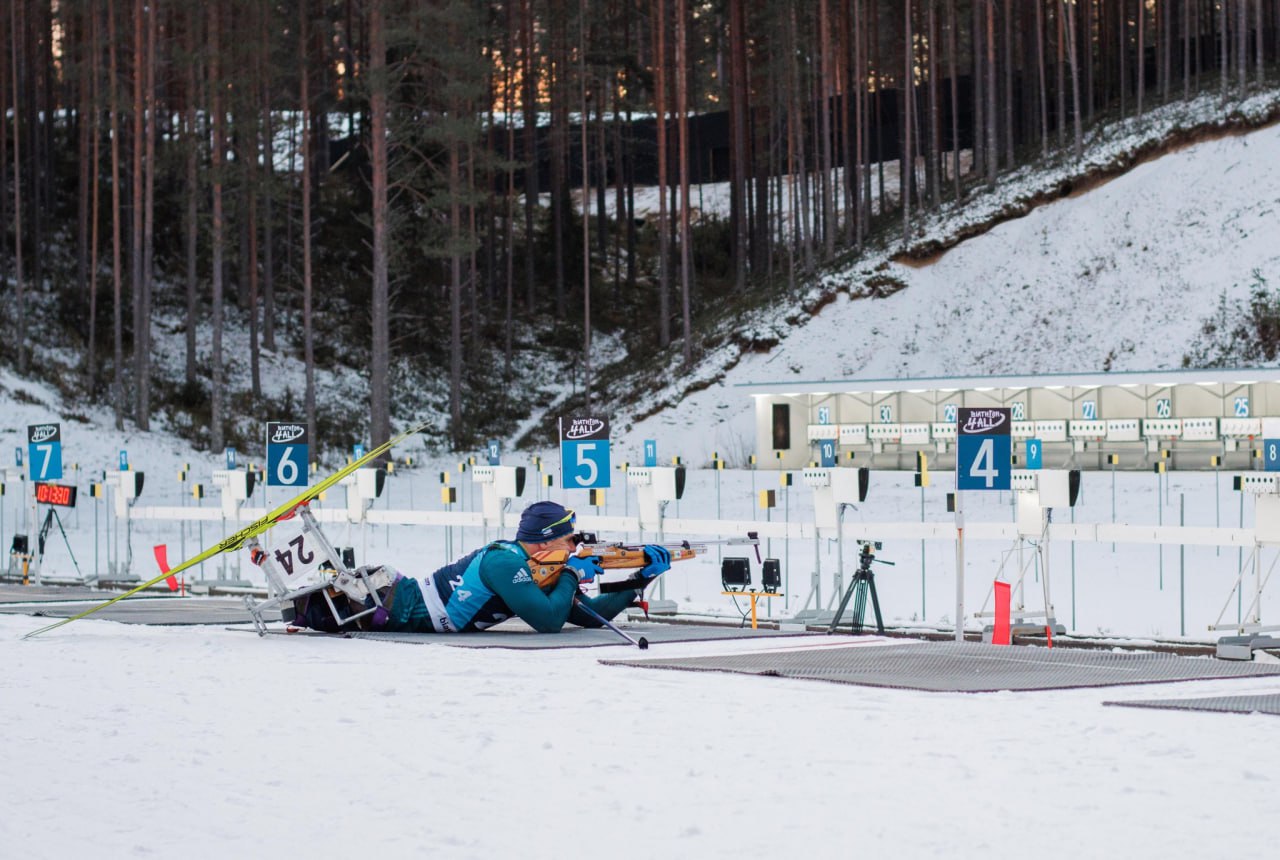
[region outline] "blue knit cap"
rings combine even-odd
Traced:
[[[552,541],[573,533],[575,527],[574,512],[557,503],[549,501],[539,501],[527,507],[522,514],[515,540],[527,543],[542,543]]]

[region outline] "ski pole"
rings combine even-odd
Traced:
[[[610,630],[642,650],[648,650],[648,640],[642,636],[637,639],[626,632],[601,615],[588,605],[579,597],[575,597],[575,604],[595,620],[599,622]]]

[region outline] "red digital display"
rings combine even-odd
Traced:
[[[35,482],[36,499],[38,503],[67,507],[75,507],[78,487],[51,483]]]

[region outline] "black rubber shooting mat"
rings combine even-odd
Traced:
[[[129,598],[120,601],[93,614],[88,618],[144,625],[191,625],[251,623],[252,619],[242,600],[232,598],[142,599]],[[53,618],[66,618],[79,614],[99,601],[31,606],[0,605],[0,614],[22,614]]]
[[[267,630],[269,634],[347,638],[406,644],[438,644],[468,648],[495,648],[536,650],[612,646],[635,648],[633,644],[607,629],[591,629],[567,626],[557,633],[538,633],[516,618],[497,627],[481,632],[455,634],[361,631],[351,631],[333,634],[301,629],[287,629],[274,625]],[[743,628],[726,626],[649,623],[622,623],[616,625],[637,640],[642,637],[650,644],[660,644],[735,640],[766,637],[809,637],[826,638],[820,633]]]
[[[104,601],[121,593],[92,588],[87,586],[63,586],[0,584],[0,604],[43,602],[86,601]]]
[[[1121,701],[1106,701],[1104,705],[1140,708],[1249,714],[1256,713],[1280,716],[1280,693],[1274,694],[1231,696],[1185,699]]]
[[[412,644],[442,644],[457,647],[477,648],[536,649],[583,648],[610,646],[636,647],[609,629],[590,629],[567,626],[558,633],[539,633],[517,621],[511,621],[493,629],[475,633],[453,634],[376,632],[353,632],[341,634],[321,634],[388,642]],[[718,626],[630,623],[616,625],[636,639],[643,637],[652,645],[706,641],[725,641],[749,638],[823,636],[823,634]]]
[[[1280,675],[1280,665],[1181,657],[1165,654],[996,646],[974,643],[928,643],[882,646],[859,646],[704,657],[600,661],[606,665],[748,674],[938,692],[988,692],[1004,690],[1042,690],[1224,678]]]

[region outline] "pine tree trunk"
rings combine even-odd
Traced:
[[[28,84],[23,90],[27,100],[25,131],[28,136],[27,154],[28,186],[24,201],[27,208],[27,243],[29,255],[31,284],[38,288],[44,281],[44,222],[52,197],[48,167],[51,163],[49,141],[46,134],[53,126],[44,120],[51,115],[49,91],[50,74],[46,59],[49,46],[48,31],[42,4],[28,3],[22,18],[24,66]],[[26,372],[30,350],[25,341],[25,286],[20,310],[23,320],[24,343],[19,345],[19,365]]]
[[[1068,32],[1067,37],[1071,70],[1073,107],[1073,155],[1078,162],[1082,157],[1082,127],[1080,93],[1080,78],[1077,53],[1077,43],[1075,31],[1075,3],[1066,1],[1066,24]]]
[[[90,219],[91,230],[89,260],[89,285],[88,340],[84,368],[85,377],[84,386],[88,396],[96,395],[97,365],[97,312],[99,249],[100,183],[100,125],[101,117],[99,88],[100,36],[99,31],[100,21],[96,2],[89,4],[89,54],[91,58],[88,69],[91,81],[90,103],[92,119],[89,124],[92,141],[91,169],[92,193]]]
[[[144,125],[145,146],[143,236],[143,267],[141,307],[142,323],[135,335],[135,342],[140,344],[141,357],[138,363],[137,396],[139,429],[146,432],[150,427],[150,392],[152,295],[154,290],[154,247],[155,193],[157,117],[155,92],[157,17],[155,6],[151,5],[147,14],[147,35],[144,106],[146,117]]]
[[[450,290],[450,433],[455,449],[463,445],[462,407],[461,395],[462,379],[462,325],[461,316],[462,294],[462,259],[459,251],[461,240],[460,169],[459,142],[455,139],[448,143],[448,169],[447,177],[450,200]]]
[[[10,172],[13,165],[9,157],[9,137],[7,128],[0,128],[0,224],[12,224],[10,209]],[[0,117],[10,117],[9,102],[13,89],[10,85],[10,74],[12,63],[0,57]],[[11,3],[9,16],[0,11],[0,46],[9,46],[11,59],[16,57],[16,52],[12,50],[12,35],[10,31],[12,8]],[[0,270],[1,278],[4,270]]]
[[[246,227],[248,236],[246,269],[248,277],[248,314],[250,365],[250,396],[256,401],[262,398],[259,326],[259,284],[258,261],[257,184],[256,172],[251,161],[248,167],[250,182],[246,191]],[[256,160],[257,152],[253,151],[252,157]],[[255,133],[254,144],[258,141]]]
[[[588,412],[591,410],[592,396],[591,339],[591,247],[590,232],[591,184],[590,179],[591,163],[588,147],[590,107],[588,100],[588,76],[586,64],[586,45],[587,13],[586,0],[580,0],[579,15],[579,43],[578,47],[580,96],[580,155],[581,171],[583,299],[582,352],[584,375],[585,406]]]
[[[1248,0],[1236,0],[1235,18],[1237,34],[1237,40],[1236,44],[1237,86],[1243,92],[1247,84],[1247,68],[1248,52],[1247,48],[1248,28]]]
[[[867,152],[866,127],[868,92],[866,82],[865,41],[866,33],[865,12],[862,0],[854,0],[854,77],[855,115],[854,198],[856,243],[859,250],[863,248],[863,241],[867,231],[868,199],[869,195],[865,193],[864,178]]]
[[[185,217],[186,261],[185,383],[190,388],[195,386],[197,374],[196,331],[198,324],[198,251],[200,176],[198,171],[200,134],[197,111],[198,93],[198,62],[196,58],[198,9],[194,4],[188,7],[184,45],[187,56],[186,84],[188,93],[185,115],[186,171],[186,213]]]
[[[25,283],[23,237],[22,157],[21,153],[22,121],[24,114],[20,111],[22,84],[26,71],[19,63],[19,55],[25,43],[25,28],[23,19],[17,17],[16,11],[21,4],[13,1],[10,6],[11,66],[13,132],[13,216],[16,318],[15,335],[19,374],[27,373],[27,355],[25,309]]]
[[[1183,66],[1182,70],[1183,82],[1183,98],[1187,100],[1190,96],[1191,47],[1195,30],[1190,12],[1191,0],[1182,0],[1183,48]]]
[[[1002,148],[1006,167],[1013,168],[1015,164],[1014,125],[1014,80],[1015,48],[1013,34],[1013,0],[1005,0],[1003,10],[1003,49],[1000,54],[1003,68],[1002,94],[1003,98]]]
[[[144,227],[144,164],[146,107],[144,97],[144,83],[146,59],[144,36],[144,0],[134,0],[133,17],[133,36],[131,170],[130,280],[133,317],[133,353],[134,382],[133,403],[135,420],[141,430],[146,420],[141,403],[141,378],[144,371],[145,354],[144,327],[145,275],[143,257]]]
[[[973,158],[972,169],[977,177],[985,177],[987,173],[986,162],[990,156],[986,149],[985,143],[987,130],[986,123],[986,76],[984,72],[986,51],[984,45],[986,28],[984,6],[987,0],[973,0],[971,5],[972,17],[972,25],[970,45],[973,91]]]
[[[113,353],[113,377],[111,397],[117,431],[123,429],[124,404],[123,351],[123,325],[121,208],[120,191],[120,118],[118,85],[117,30],[115,20],[115,0],[107,0],[108,25],[107,34],[109,57],[109,76],[108,80],[111,120],[111,179],[112,201]]]
[[[568,157],[568,111],[565,78],[569,51],[565,43],[565,12],[558,4],[564,0],[556,0],[552,13],[551,29],[553,70],[550,84],[551,106],[551,126],[550,133],[552,153],[551,177],[551,213],[552,217],[555,314],[562,318],[566,312],[565,279],[565,241],[567,228],[565,205],[569,198]]]
[[[996,76],[995,13],[995,0],[983,0],[986,8],[984,45],[986,53],[986,119],[987,179],[989,187],[994,187],[998,175],[999,159],[999,142],[998,129]]]
[[[959,23],[955,7],[955,0],[947,0],[948,28],[947,47],[951,103],[952,159],[952,176],[955,200],[959,202],[961,195],[960,177],[961,173],[961,148],[959,124],[959,102],[957,56],[957,30]]]
[[[275,335],[274,229],[273,204],[275,188],[273,141],[275,137],[273,124],[272,101],[274,90],[272,76],[275,66],[268,61],[264,63],[264,70],[260,77],[260,102],[262,106],[262,122],[263,136],[261,147],[266,156],[263,160],[265,173],[265,179],[260,188],[263,204],[262,287],[262,347],[270,352],[276,350]],[[259,57],[269,58],[271,45],[268,28],[271,12],[265,10],[260,16],[260,40]]]
[[[625,189],[627,218],[626,243],[626,264],[627,268],[626,283],[629,291],[633,293],[637,285],[638,271],[638,230],[635,206],[636,156],[634,111],[628,99],[625,119],[626,131],[626,142],[623,149],[625,168]]]
[[[1038,101],[1042,155],[1048,156],[1048,110],[1044,48],[1045,38],[1045,32],[1043,16],[1043,0],[1032,0],[1035,4],[1035,34],[1037,49],[1038,90],[1039,96]]]
[[[89,223],[91,186],[94,176],[91,158],[90,117],[92,112],[89,78],[94,72],[87,46],[83,40],[85,33],[77,33],[79,46],[75,84],[77,105],[76,109],[78,181],[77,196],[77,235],[76,250],[77,298],[86,304],[91,289],[89,265]],[[7,116],[0,104],[0,117]],[[0,137],[5,132],[0,128]]]
[[[686,0],[676,0],[675,72],[676,78],[679,159],[681,292],[682,312],[683,356],[686,370],[692,365],[693,355],[691,312],[692,279],[689,180],[688,78],[690,69],[688,61]]]
[[[390,415],[389,374],[390,364],[388,242],[388,160],[386,126],[389,83],[387,67],[383,0],[368,0],[369,52],[372,191],[372,268],[373,276],[371,302],[372,334],[370,378],[370,444],[376,447],[390,439]]]
[[[831,115],[836,89],[832,55],[828,0],[819,0],[819,55],[820,63],[817,79],[819,97],[817,107],[819,114],[818,132],[820,136],[820,174],[822,179],[821,196],[823,258],[828,261],[835,255],[835,209],[833,195],[833,178],[834,168],[832,146],[832,126]]]
[[[536,299],[535,238],[535,213],[538,206],[539,178],[539,161],[537,137],[538,124],[537,119],[539,77],[536,72],[534,38],[535,22],[532,10],[532,0],[522,0],[522,39],[521,64],[524,93],[522,98],[524,138],[524,154],[526,165],[524,177],[524,225],[526,309],[530,314],[534,311]]]
[[[211,228],[211,336],[210,449],[216,453],[225,447],[223,406],[224,372],[222,348],[224,321],[223,257],[225,249],[223,199],[223,169],[226,135],[221,93],[223,85],[220,66],[221,10],[222,0],[213,0],[209,5],[209,73],[212,117],[211,186],[212,215]]]
[[[300,0],[299,55],[300,111],[302,147],[301,200],[302,285],[302,315],[305,383],[304,402],[307,423],[312,439],[318,431],[315,377],[313,311],[312,206],[312,189],[315,168],[312,155],[312,109],[310,93],[310,70],[308,60],[308,29],[311,0]]]
[[[1265,32],[1264,27],[1263,0],[1253,0],[1253,5],[1255,12],[1255,69],[1258,85],[1265,83],[1264,48],[1264,38]]]
[[[612,94],[614,106],[613,119],[609,140],[614,168],[614,197],[615,217],[619,228],[614,230],[612,252],[614,271],[614,283],[613,298],[615,302],[621,301],[621,291],[623,262],[622,243],[623,225],[628,225],[628,231],[635,223],[629,211],[627,192],[627,175],[626,158],[623,141],[623,121],[619,115],[619,108],[622,103],[622,80],[616,80]]]
[[[937,0],[927,0],[928,76],[929,81],[928,98],[929,128],[929,142],[926,173],[928,185],[930,205],[935,209],[941,205],[941,113],[938,80],[941,66],[939,57],[941,47],[938,36]]]
[[[730,72],[728,84],[730,124],[731,128],[730,151],[732,180],[730,184],[730,217],[733,239],[734,288],[740,292],[746,288],[748,231],[747,218],[747,166],[750,158],[748,144],[746,42],[744,0],[728,0],[729,12],[729,42]]]
[[[1120,104],[1120,115],[1122,119],[1126,116],[1127,78],[1128,26],[1127,21],[1126,4],[1129,0],[1118,0],[1116,7],[1118,14],[1118,56]]]
[[[667,116],[666,0],[654,0],[656,44],[655,67],[655,102],[658,170],[658,223],[659,255],[658,266],[659,348],[666,349],[670,344],[670,285],[671,281],[670,264],[671,255],[669,217],[666,194],[670,183],[668,167]]]
[[[502,94],[506,151],[509,157],[506,169],[505,215],[503,240],[505,272],[505,297],[503,351],[504,361],[503,372],[504,380],[510,381],[512,373],[514,326],[514,227],[516,190],[515,177],[515,125],[513,120],[515,107],[514,80],[515,67],[513,63],[505,63],[503,67]],[[515,47],[519,31],[516,25],[516,4],[508,3],[506,9],[507,31],[506,53],[513,57],[517,55]]]
[[[899,145],[900,191],[902,213],[902,240],[904,248],[910,244],[910,217],[912,182],[914,174],[914,155],[912,143],[913,124],[914,58],[912,30],[912,0],[906,0],[903,4],[904,18],[903,59],[904,63],[902,85],[900,89],[902,125],[903,131]]]
[[[1222,91],[1225,95],[1228,84],[1229,43],[1228,16],[1228,0],[1219,0],[1218,4],[1219,16],[1219,41],[1220,83]]]
[[[1081,41],[1084,51],[1083,67],[1084,71],[1085,105],[1085,122],[1091,124],[1093,120],[1093,114],[1095,103],[1094,60],[1095,50],[1093,0],[1089,0],[1084,5],[1083,32]]]
[[[9,183],[11,164],[9,157],[9,148],[7,127],[0,131],[0,224],[12,224],[9,209],[10,204]],[[0,57],[0,118],[10,116],[9,101],[12,90],[9,82],[11,63]],[[0,12],[0,46],[11,46],[10,16]],[[10,51],[10,57],[14,57],[14,52]]]
[[[1145,44],[1146,29],[1145,20],[1145,0],[1138,0],[1137,5],[1136,27],[1137,45],[1136,81],[1137,91],[1136,97],[1137,103],[1136,112],[1139,117],[1143,115],[1144,109],[1145,87],[1146,83]]]

